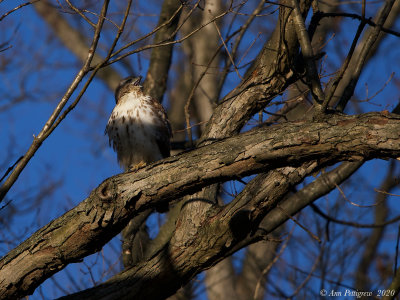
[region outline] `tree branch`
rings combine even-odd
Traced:
[[[38,14],[49,24],[55,35],[63,44],[68,49],[80,60],[84,62],[87,54],[89,50],[89,46],[86,41],[87,39],[82,33],[74,28],[68,23],[67,19],[46,1],[39,1],[34,4],[34,7]],[[117,86],[120,80],[122,79],[118,72],[111,65],[106,68],[104,68],[98,73],[98,77],[103,80],[106,85],[113,91]],[[97,53],[95,53],[91,65],[96,65],[103,62],[103,58]]]
[[[364,244],[364,248],[358,263],[358,266],[355,275],[354,285],[357,290],[372,290],[372,286],[369,281],[368,274],[376,258],[378,252],[378,248],[384,235],[385,227],[374,227]],[[385,193],[377,193],[376,198],[376,203],[374,215],[374,224],[380,224],[386,222],[389,215],[389,208],[387,204],[387,199],[388,195]],[[398,179],[394,172],[394,161],[392,161],[387,172],[387,174],[384,180],[381,184],[380,189],[384,191],[389,192],[398,186]]]
[[[367,37],[358,56],[357,57],[357,61],[353,67],[351,71],[350,79],[347,85],[342,94],[337,107],[338,110],[343,111],[345,106],[352,96],[354,92],[357,83],[370,52],[374,44],[378,39],[381,32],[383,26],[388,16],[391,11],[392,7],[396,0],[386,0],[382,10],[379,14],[378,19],[376,23],[376,27],[372,28]]]
[[[320,81],[311,44],[310,38],[306,29],[299,5],[298,0],[292,0],[294,16],[293,18],[294,22],[294,25],[302,51],[303,57],[305,61],[307,81],[309,82],[310,86],[310,90],[312,94],[315,105],[320,108],[318,110],[322,112],[322,108],[321,105],[323,104],[325,97]]]
[[[167,85],[168,72],[170,67],[172,56],[173,44],[170,44],[163,47],[157,47],[152,49],[150,60],[150,64],[143,87],[146,94],[147,94],[161,102],[163,96]],[[182,6],[179,1],[173,0],[165,0],[163,3],[158,24],[159,29],[156,33],[153,43],[156,44],[174,40],[180,16],[182,10]],[[168,25],[161,27],[166,21]]]
[[[34,139],[31,145],[23,157],[18,163],[14,169],[0,188],[0,202],[2,201],[23,170],[29,162],[44,141],[55,128],[58,124],[65,116],[65,114],[59,116],[65,106],[83,78],[89,71],[90,65],[94,57],[95,51],[97,47],[104,21],[108,8],[109,0],[104,0],[100,16],[99,16],[95,31],[90,48],[87,54],[86,60],[61,100],[60,101],[39,133]],[[76,97],[75,103],[77,103],[91,80],[90,78],[86,85],[81,91],[80,96]],[[96,68],[92,75],[93,77],[99,68]]]
[[[211,184],[289,165],[295,166],[310,161],[319,161],[319,167],[342,160],[366,160],[374,158],[400,157],[400,116],[391,114],[369,113],[356,116],[334,115],[328,116],[326,121],[309,123],[304,122],[259,128],[155,163],[135,173],[125,173],[107,179],[76,207],[38,231],[0,261],[0,297],[16,298],[21,297],[34,290],[42,281],[71,263],[97,251],[114,236],[119,233],[132,217],[155,205],[173,200],[184,195],[191,194]],[[255,224],[265,213],[261,204],[252,203],[253,211],[250,211],[250,224]],[[238,211],[232,208],[224,217],[231,219]],[[214,228],[204,234],[216,234],[224,228]],[[236,239],[229,232],[231,247]],[[189,274],[193,275],[194,270],[188,270]],[[207,260],[207,265],[213,261]],[[180,268],[178,263],[174,268]],[[222,236],[227,232],[221,231]]]

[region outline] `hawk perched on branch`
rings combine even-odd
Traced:
[[[155,99],[144,94],[140,82],[142,77],[128,77],[121,81],[115,92],[116,105],[110,117],[105,130],[109,138],[109,142],[117,154],[119,164],[123,167],[125,171],[130,169],[137,170],[143,167],[147,164],[164,158],[170,156],[170,146],[171,128],[165,111],[162,105]]]

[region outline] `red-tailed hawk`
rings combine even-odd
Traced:
[[[171,128],[165,111],[162,105],[155,99],[144,94],[140,82],[142,77],[128,77],[121,81],[115,92],[116,105],[112,112],[105,130],[109,138],[109,142],[117,154],[119,164],[123,167],[125,171],[131,169],[136,170],[143,167],[147,164],[164,158],[170,156],[170,146]]]

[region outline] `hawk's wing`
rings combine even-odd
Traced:
[[[108,135],[109,141],[109,146],[112,146],[115,151],[117,147],[117,146],[115,142],[116,140],[116,136],[114,135],[118,133],[115,129],[114,131],[116,119],[115,121],[114,111],[110,117],[106,126],[104,133],[106,135]]]
[[[155,130],[155,134],[156,142],[162,155],[164,158],[170,156],[170,139],[172,136],[172,132],[170,124],[168,120],[166,112],[163,106],[156,99],[152,98],[151,101],[151,105],[153,112],[157,117],[157,121],[155,125],[156,126]]]

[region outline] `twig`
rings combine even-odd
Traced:
[[[261,273],[259,280],[257,282],[253,297],[253,299],[257,299],[261,285],[262,280],[270,270],[272,267],[276,262],[282,255],[287,246],[291,236],[293,236],[292,235],[294,231],[295,227],[294,225],[291,231],[290,231],[288,236],[285,242],[282,246],[277,254],[275,255],[273,260],[265,267]]]
[[[367,98],[365,99],[361,99],[357,101],[360,102],[367,102],[371,100],[383,91],[393,78],[395,74],[396,73],[392,72],[388,79],[379,90],[372,95],[373,96],[368,97],[368,90],[367,93]]]
[[[228,48],[227,47],[225,42],[223,38],[216,22],[213,22],[220,38],[224,47],[226,52],[227,52],[229,58],[238,76],[242,81],[243,79],[238,70],[234,62],[234,60]]]
[[[36,1],[32,1],[26,2],[18,6],[4,14],[0,17],[0,21],[1,21],[6,17],[12,13],[23,7],[34,3],[39,1],[41,0],[34,0]]]
[[[74,109],[79,102],[84,93],[86,92],[87,88],[97,73],[99,69],[103,67],[104,63],[108,61],[110,59],[112,52],[114,49],[124,29],[129,12],[132,2],[132,0],[129,0],[125,13],[124,18],[115,38],[114,39],[113,43],[110,48],[107,55],[103,60],[103,62],[98,64],[91,74],[89,78],[85,83],[84,87],[83,87],[75,100],[63,113],[54,124],[54,125],[51,130],[48,134],[49,135],[61,122],[67,115],[68,113]]]
[[[114,59],[104,64],[103,67],[107,66],[116,62],[126,57],[139,52],[157,47],[161,47],[169,45],[182,43],[184,41],[189,38],[196,33],[209,24],[220,19],[229,13],[230,13],[230,10],[227,10],[220,14],[216,16],[212,19],[204,24],[201,25],[197,28],[183,37],[177,40],[173,41],[167,41],[154,44],[146,45],[142,47],[136,49],[120,55]],[[162,26],[166,26],[165,22],[164,24],[158,27],[150,33],[145,36],[138,39],[124,46],[120,49],[112,54],[111,58],[115,56],[121,52],[121,51],[151,35]],[[170,19],[171,21],[175,17],[175,13]]]
[[[2,201],[9,190],[18,178],[20,174],[37,151],[43,142],[61,121],[60,118],[58,122],[57,118],[85,75],[89,72],[90,66],[100,37],[100,33],[104,22],[104,18],[107,12],[108,6],[110,0],[104,0],[103,6],[101,11],[101,15],[98,20],[95,33],[85,62],[73,81],[65,94],[47,121],[38,135],[34,139],[30,147],[26,153],[16,166],[9,176],[0,188],[0,202]]]
[[[261,0],[250,16],[243,25],[240,29],[240,32],[238,36],[235,40],[231,53],[232,53],[232,57],[235,58],[236,56],[237,51],[242,40],[244,35],[248,29],[255,18],[261,11],[264,5],[264,0]],[[222,88],[222,87],[226,79],[226,77],[228,73],[230,65],[230,61],[227,61],[227,62],[222,73],[221,78],[219,82],[218,91],[220,95]],[[240,60],[238,64],[239,65],[241,60]]]
[[[389,192],[376,189],[375,187],[374,190],[374,191],[378,193],[381,193],[387,195],[393,196],[400,197],[400,195],[398,194],[389,193]]]
[[[288,299],[293,299],[305,285],[311,278],[322,257],[323,251],[324,250],[321,250],[319,255],[316,259],[310,271],[307,275],[307,276],[304,280],[296,289],[291,296],[288,297]]]
[[[68,4],[72,10],[73,10],[77,13],[85,20],[94,28],[96,28],[96,25],[88,18],[76,7],[68,0],[65,0]]]
[[[111,56],[111,58],[117,55],[123,51],[124,50],[145,39],[149,37],[162,28],[169,25],[175,18],[178,13],[183,9],[183,5],[181,5],[175,12],[167,21],[153,29],[152,31],[129,43],[122,47],[118,50],[114,52]],[[122,57],[122,58],[126,56],[126,55]]]
[[[0,182],[4,180],[4,178],[8,177],[7,176],[14,168],[23,158],[23,156],[19,157],[13,165],[9,167],[2,177],[1,176]]]
[[[321,243],[321,239],[317,236],[314,234],[304,226],[300,223],[293,217],[288,213],[279,205],[275,206],[288,217],[295,223],[305,231],[313,238],[319,242],[320,243]]]
[[[197,81],[191,90],[185,105],[184,108],[186,127],[186,129],[190,145],[193,146],[192,127],[190,124],[190,115],[189,110],[191,102],[194,96],[194,94],[202,79],[205,75],[207,71],[210,67],[213,61],[219,52],[222,47],[222,45],[220,45],[216,50],[211,58],[203,72],[201,73]],[[226,40],[227,41],[237,34],[238,31],[235,31],[234,33],[229,36]]]
[[[376,224],[377,223],[371,224],[361,224],[356,222],[352,222],[340,220],[334,218],[330,216],[325,213],[318,207],[314,204],[310,204],[312,209],[318,214],[322,217],[329,221],[339,224],[347,226],[351,226],[357,228],[375,228],[384,227],[386,226],[397,222],[400,221],[400,216],[398,216],[390,220],[386,221],[385,222]]]
[[[379,202],[369,205],[363,205],[357,204],[348,199],[342,189],[335,183],[335,185],[338,190],[344,199],[352,205],[357,207],[366,208],[373,207],[378,205],[383,201],[377,201]]]
[[[323,17],[345,17],[355,19],[357,19],[361,21],[364,20],[369,26],[374,27],[379,26],[374,22],[370,19],[363,19],[363,17],[359,15],[350,13],[339,12],[335,13],[327,13],[319,12],[318,14],[314,14],[312,19],[310,28],[315,28],[315,27]],[[382,26],[381,31],[394,36],[400,37],[400,33],[396,31],[386,28]],[[311,32],[310,35],[311,37]]]

